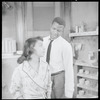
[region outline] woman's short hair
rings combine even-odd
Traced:
[[[23,63],[24,60],[30,60],[31,59],[31,55],[34,53],[33,49],[35,45],[38,40],[43,41],[43,38],[39,36],[38,37],[30,38],[26,40],[24,46],[23,51],[23,55],[22,53],[21,57],[19,57],[17,61],[19,64]]]
[[[55,22],[59,24],[59,25],[63,25],[65,28],[65,21],[60,17],[55,17],[53,21],[52,20],[52,24]]]

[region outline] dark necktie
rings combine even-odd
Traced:
[[[49,65],[50,57],[51,47],[53,40],[51,40],[48,46],[47,53],[46,60],[48,63]]]

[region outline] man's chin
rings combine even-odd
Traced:
[[[55,36],[51,37],[51,39],[55,39],[59,37],[60,36]]]

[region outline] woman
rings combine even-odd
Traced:
[[[12,76],[10,91],[13,95],[15,99],[41,99],[50,98],[51,92],[51,78],[49,68],[47,63],[41,60],[40,61],[40,57],[43,57],[44,55],[43,39],[41,37],[38,37],[34,38],[30,38],[27,40],[26,41],[24,46],[24,50],[22,56],[18,59],[18,63],[20,64],[15,70]]]

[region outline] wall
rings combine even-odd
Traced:
[[[72,2],[71,5],[71,26],[73,30],[75,30],[75,26],[78,25],[80,26],[83,22],[86,26],[86,31],[90,31],[95,30],[97,25],[98,25],[98,2]]]
[[[79,51],[77,56],[79,57],[76,57],[80,60],[84,61],[88,63],[90,63],[89,56],[89,51],[97,51],[98,49],[98,36],[87,36],[83,37],[75,37],[74,40],[73,38],[71,42],[74,43],[81,43],[82,45],[82,49]],[[98,55],[97,56],[98,58]]]
[[[17,58],[11,58],[7,59],[2,59],[2,99],[11,99],[12,97],[12,96],[9,91],[9,86],[10,88],[12,74],[14,70],[18,65],[17,60]]]
[[[15,39],[16,39],[16,27],[15,18],[15,14],[14,9],[15,11],[14,3],[13,2],[9,2],[9,4],[14,8],[10,9],[6,9],[6,10],[5,14],[2,14],[2,38],[11,37]]]
[[[26,30],[26,39],[33,36],[34,37],[39,35],[43,37],[49,35],[48,32],[43,32],[45,31],[49,31],[51,23],[54,17],[54,5],[52,1],[49,5],[49,3],[44,3],[42,4],[34,2],[33,3],[29,5],[32,5],[30,7],[30,11],[28,6],[26,3],[26,6],[25,6],[27,10],[28,11],[25,11],[26,16],[25,20],[26,18],[26,24],[25,22]],[[33,23],[33,24],[30,23],[34,22]],[[30,18],[29,16],[30,13]]]
[[[39,31],[49,31],[51,23],[54,17],[54,6],[50,6],[52,7],[34,7],[33,11],[34,17],[33,16],[34,24],[33,22],[34,26],[34,30]]]

